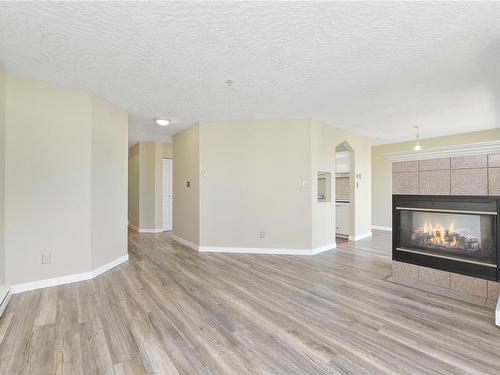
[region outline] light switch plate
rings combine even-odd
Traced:
[[[51,262],[51,254],[49,253],[42,253],[42,264],[50,264]]]

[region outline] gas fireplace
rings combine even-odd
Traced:
[[[498,281],[500,275],[498,271],[499,247],[498,241],[500,197],[429,196],[393,195],[393,260],[405,262],[462,274]]]

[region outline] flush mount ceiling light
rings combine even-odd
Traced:
[[[157,119],[156,121],[155,119],[156,124],[160,125],[161,126],[166,126],[170,124],[170,120],[161,119]]]
[[[416,130],[416,143],[413,148],[413,150],[418,151],[419,151],[423,148],[422,147],[420,143],[419,127],[418,126],[414,126],[414,127]]]

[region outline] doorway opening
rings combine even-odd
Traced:
[[[163,159],[163,200],[162,231],[172,231],[172,188],[172,182],[173,176],[172,172],[173,166],[172,159]]]
[[[355,164],[355,152],[348,142],[344,141],[336,146],[335,151],[335,231],[335,236],[339,243],[355,237],[355,191],[356,187]]]

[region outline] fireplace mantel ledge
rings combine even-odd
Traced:
[[[443,158],[452,157],[469,156],[500,153],[500,140],[457,145],[445,146],[425,149],[425,140],[423,140],[424,148],[419,151],[410,150],[397,152],[393,152],[384,154],[386,158],[393,162],[423,160]]]

